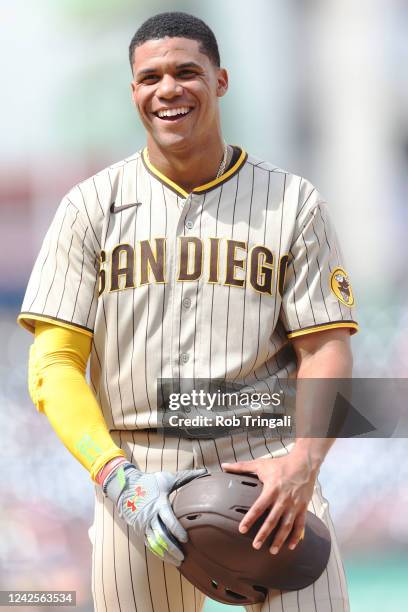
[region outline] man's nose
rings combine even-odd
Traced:
[[[167,74],[163,76],[160,82],[160,85],[157,91],[157,96],[168,99],[180,95],[184,92],[182,87],[173,76]]]

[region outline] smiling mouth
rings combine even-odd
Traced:
[[[193,109],[192,107],[179,107],[172,109],[164,109],[153,113],[156,117],[163,121],[168,122],[174,122],[182,119],[190,114]]]

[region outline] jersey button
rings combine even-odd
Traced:
[[[184,365],[185,364],[187,363],[189,359],[189,355],[186,353],[182,353],[181,356],[181,361]]]
[[[185,225],[187,229],[192,229],[193,227],[193,222],[189,220],[187,221],[186,221]]]
[[[189,298],[184,298],[182,302],[183,306],[185,309],[189,309],[191,305],[191,299]]]

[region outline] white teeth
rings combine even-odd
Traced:
[[[191,110],[187,107],[179,107],[181,108],[169,109],[161,110],[157,113],[160,118],[167,117],[172,117],[178,115],[184,115],[186,114]]]

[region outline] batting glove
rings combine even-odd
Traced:
[[[194,479],[207,473],[206,468],[195,470],[183,470],[174,474],[167,472],[143,473],[132,464],[127,462],[122,464],[108,476],[103,485],[103,491],[117,506],[120,516],[142,537],[149,550],[161,559],[178,567],[182,563],[184,556],[179,543],[186,542],[188,538],[187,533],[174,515],[169,498],[169,494]]]

